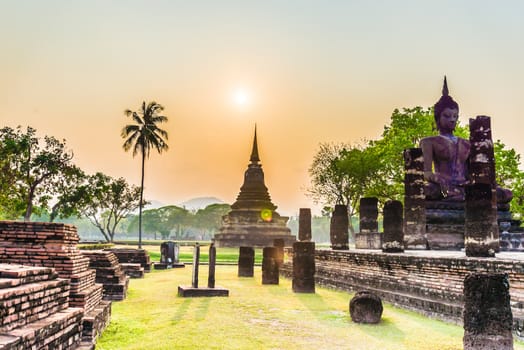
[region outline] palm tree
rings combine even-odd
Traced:
[[[141,167],[141,183],[140,192],[139,215],[139,250],[142,246],[142,212],[143,202],[144,172],[145,158],[149,156],[151,149],[155,149],[160,153],[168,150],[168,146],[166,142],[168,138],[168,133],[157,125],[168,121],[168,117],[158,114],[165,110],[163,106],[153,101],[148,104],[144,101],[139,111],[124,110],[125,115],[132,118],[135,123],[124,126],[120,134],[125,140],[123,147],[125,151],[133,149],[133,157],[140,153],[142,158]]]

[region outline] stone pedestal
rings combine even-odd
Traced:
[[[355,295],[350,301],[349,308],[352,321],[358,323],[375,324],[380,322],[383,309],[382,301],[378,296],[368,291],[358,291]]]
[[[464,281],[464,333],[463,344],[465,350],[486,350],[490,349],[505,350],[513,349],[512,328],[513,319],[510,304],[509,283],[507,274],[493,273],[474,273],[467,276]]]
[[[254,272],[255,252],[253,247],[239,247],[238,273],[238,277],[254,277]]]
[[[404,200],[404,241],[406,249],[426,249],[427,245],[426,234],[426,215],[424,185],[424,160],[421,148],[412,148],[404,150],[405,179],[404,182],[405,193]]]
[[[378,231],[378,223],[377,219],[378,215],[378,199],[375,197],[360,198],[360,210],[359,215],[360,219],[359,222],[360,232],[355,234],[355,245],[356,249],[381,249],[382,245],[382,239],[381,235]]]
[[[477,183],[466,186],[466,202],[465,245],[466,257],[494,257],[499,247],[498,227],[494,223],[496,220],[496,212],[493,208],[493,197],[495,194],[490,184]]]
[[[311,209],[309,208],[300,208],[299,211],[299,223],[298,232],[299,240],[302,241],[311,241],[312,237],[311,224]]]
[[[394,201],[390,200],[384,204],[383,215],[384,217],[383,221],[384,231],[383,236],[382,251],[386,253],[396,253],[404,251],[403,215],[403,207],[401,201]]]
[[[273,247],[263,247],[262,274],[262,284],[279,284],[279,266],[277,262],[277,248]]]
[[[348,237],[349,221],[347,211],[347,206],[343,205],[335,205],[334,211],[333,211],[330,223],[330,232],[331,248],[335,250],[348,250],[349,248],[348,244],[349,236]]]
[[[292,288],[294,292],[303,293],[315,293],[315,242],[295,242],[293,246],[293,271]]]

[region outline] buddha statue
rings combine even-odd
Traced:
[[[441,97],[434,106],[434,116],[439,135],[424,138],[419,142],[424,156],[424,177],[426,181],[425,194],[427,200],[438,200],[454,202],[461,202],[465,200],[465,193],[464,188],[468,181],[468,159],[470,152],[470,141],[456,136],[454,134],[458,119],[459,106],[449,94],[446,78],[445,77]],[[497,203],[508,203],[512,198],[511,191],[497,186]]]

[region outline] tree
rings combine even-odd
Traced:
[[[381,169],[379,155],[373,147],[352,146],[345,144],[321,144],[319,149],[309,170],[312,184],[308,190],[309,194],[316,203],[321,203],[329,205],[338,204],[343,204],[347,206],[351,232],[354,233],[354,228],[352,224],[352,218],[357,214],[360,197],[370,195],[373,191],[373,184],[381,180],[377,175]]]
[[[199,209],[196,213],[194,219],[194,225],[203,231],[203,238],[209,238],[213,237],[216,231],[221,227],[222,223],[222,217],[228,213],[231,209],[230,204],[221,204],[215,203],[207,206],[203,209]]]
[[[499,186],[510,189],[513,193],[513,199],[511,202],[511,212],[518,214],[521,218],[524,213],[524,172],[520,168],[520,155],[513,148],[507,149],[505,144],[498,140],[494,143],[495,163],[496,181]]]
[[[143,210],[143,226],[146,231],[155,235],[159,233],[163,239],[168,239],[173,236],[178,239],[182,238],[187,229],[187,227],[191,225],[191,218],[192,214],[187,209],[172,205],[155,209]],[[128,227],[128,233],[136,229],[138,225],[137,221],[138,217],[133,217]]]
[[[93,225],[97,227],[105,238],[107,242],[113,242],[117,227],[120,221],[133,211],[137,209],[142,201],[140,187],[129,185],[123,178],[115,179],[101,173],[97,173],[94,175],[88,176],[84,184],[80,187],[79,192],[83,194],[79,199],[78,210],[81,214],[89,219]]]
[[[58,184],[62,181],[64,176],[72,166],[73,153],[66,149],[65,140],[61,141],[51,136],[45,136],[43,140],[36,136],[36,130],[28,126],[25,131],[19,126],[15,129],[8,127],[0,128],[0,153],[2,157],[2,175],[0,181],[0,202],[4,213],[14,218],[23,216],[25,221],[29,221],[34,210],[47,207],[49,201],[57,192]]]
[[[139,248],[141,248],[142,230],[142,219],[143,197],[145,159],[149,157],[152,147],[160,153],[169,149],[167,144],[168,134],[165,130],[161,129],[157,125],[168,121],[168,118],[158,114],[163,111],[164,107],[153,101],[148,104],[144,101],[139,112],[128,110],[124,111],[127,117],[131,117],[135,124],[125,125],[121,132],[121,136],[125,139],[123,147],[126,152],[133,148],[133,157],[140,153],[141,157],[141,181],[140,192],[139,215]]]
[[[80,204],[87,199],[85,198],[89,195],[86,187],[84,184],[88,176],[79,168],[75,166],[72,166],[65,169],[60,179],[57,183],[56,190],[57,195],[49,213],[49,221],[52,222],[57,218],[63,219],[75,216],[80,217]]]

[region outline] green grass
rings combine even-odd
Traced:
[[[219,264],[238,264],[239,248],[217,248],[216,252],[217,252],[216,262]],[[179,260],[182,262],[189,263],[193,261],[193,254],[194,246],[180,246]],[[156,262],[160,261],[160,246],[144,245],[143,248],[146,249],[150,256],[152,262]],[[209,260],[209,245],[201,245],[200,254],[200,262],[207,263]],[[262,249],[255,249],[255,264],[261,264],[262,260]]]
[[[255,267],[255,278],[237,278],[237,266],[217,266],[217,285],[229,288],[230,297],[200,298],[182,298],[177,296],[177,285],[191,285],[191,268],[152,271],[143,279],[131,279],[127,300],[113,303],[111,322],[97,343],[97,350],[126,349],[145,349],[149,350],[164,349],[306,349],[437,349],[441,350],[462,349],[462,327],[426,318],[415,313],[399,309],[386,303],[381,324],[375,325],[361,325],[353,323],[349,317],[348,306],[351,294],[318,287],[316,294],[298,294],[292,292],[290,280],[281,279],[280,285],[261,285],[261,268]],[[204,286],[207,279],[207,268],[201,267],[200,281]],[[521,343],[516,343],[515,349],[524,349]]]

